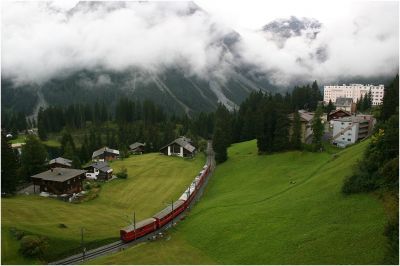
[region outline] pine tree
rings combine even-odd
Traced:
[[[38,120],[37,124],[38,128],[38,135],[41,140],[47,140],[47,130],[45,126],[44,116],[44,112],[42,107],[40,107],[38,114]]]
[[[335,106],[333,104],[331,100],[329,100],[329,102],[326,108],[327,115],[329,115],[331,111],[335,110]]]
[[[285,150],[289,148],[289,130],[290,122],[288,118],[288,115],[286,111],[281,109],[282,110],[278,110],[277,117],[276,126],[274,132],[274,151],[281,151]]]
[[[19,180],[17,174],[17,168],[18,164],[17,162],[17,158],[10,145],[7,141],[4,132],[2,132],[1,137],[1,193],[11,194],[15,193],[17,184]]]
[[[381,112],[380,119],[384,121],[388,120],[391,116],[398,112],[399,92],[399,75],[396,75],[396,76],[391,84],[385,88],[382,107]]]
[[[47,151],[44,145],[33,135],[28,135],[26,139],[26,144],[22,147],[21,158],[21,171],[28,181],[32,175],[39,173],[45,170],[46,168]]]
[[[215,124],[213,138],[213,146],[215,153],[215,158],[217,163],[221,163],[227,160],[228,156],[227,155],[227,149],[231,142],[232,137],[231,128],[231,118],[229,112],[223,104],[219,104],[215,114]]]
[[[294,114],[292,128],[293,129],[291,139],[291,144],[294,149],[301,149],[302,144],[301,141],[301,125],[300,116],[297,110],[296,112],[295,110]]]
[[[322,147],[322,137],[324,133],[324,126],[322,123],[321,117],[322,115],[322,107],[320,106],[318,106],[313,118],[312,122],[313,138],[312,143],[313,143],[316,150],[320,150]]]

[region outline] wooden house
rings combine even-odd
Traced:
[[[118,158],[120,153],[118,150],[107,148],[109,147],[104,147],[100,149],[93,152],[92,156],[92,160],[95,161],[109,161],[114,160]]]
[[[188,157],[192,157],[195,155],[196,149],[192,144],[191,140],[187,138],[183,137],[180,137],[171,142],[160,149],[160,152],[166,155],[171,156]]]
[[[133,154],[141,154],[143,153],[145,148],[145,144],[144,143],[136,142],[130,145],[129,146],[130,152]]]
[[[111,179],[112,177],[113,169],[111,168],[110,167],[107,162],[96,162],[94,163],[93,163],[87,167],[85,167],[85,170],[87,170],[86,177],[90,179],[107,180]]]
[[[67,159],[60,157],[53,159],[49,161],[48,166],[49,164],[49,168],[58,168],[56,167],[65,168],[71,168],[72,166],[72,160]]]
[[[46,192],[57,195],[77,193],[82,191],[82,180],[85,179],[85,170],[65,168],[53,168],[46,171],[32,176],[34,187],[35,193],[38,186],[40,192]]]

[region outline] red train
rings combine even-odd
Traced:
[[[190,204],[203,184],[210,171],[210,165],[206,164],[190,185],[181,196],[179,199],[172,204],[156,214],[152,218],[148,218],[139,222],[134,225],[130,225],[120,230],[120,237],[123,242],[129,242],[144,236],[155,231],[171,221],[186,209]]]

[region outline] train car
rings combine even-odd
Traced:
[[[179,199],[185,201],[186,206],[190,204],[190,203],[193,199],[196,193],[196,188],[194,184],[192,182],[191,186],[189,186],[181,196]]]
[[[161,228],[162,227],[169,222],[174,218],[184,211],[185,207],[186,207],[185,202],[184,200],[177,200],[177,201],[172,204],[174,205],[170,205],[158,213],[153,216],[154,220],[156,218],[157,228]]]
[[[120,230],[120,237],[122,241],[127,242],[132,241],[150,233],[156,230],[157,228],[157,223],[156,219],[152,218],[148,218],[135,224],[135,227],[134,225],[130,225]]]

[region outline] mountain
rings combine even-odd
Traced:
[[[188,72],[184,65],[169,66],[161,71],[154,71],[137,67],[132,67],[121,70],[112,70],[100,67],[76,69],[72,71],[61,73],[42,83],[34,83],[27,85],[14,85],[10,78],[2,78],[2,108],[22,111],[28,115],[37,114],[38,106],[51,105],[60,105],[64,106],[76,103],[93,103],[97,101],[105,101],[109,107],[113,107],[121,96],[137,100],[149,99],[160,105],[168,112],[178,114],[186,114],[191,116],[202,111],[214,111],[219,101],[232,110],[243,101],[252,90],[275,91],[276,87],[271,84],[263,73],[258,72],[256,67],[242,63],[234,48],[241,36],[233,30],[224,30],[224,34],[220,33],[220,26],[212,22],[203,26],[209,36],[213,36],[209,44],[213,49],[219,51],[219,63],[216,69],[209,67],[206,75],[200,76]],[[100,10],[106,12],[125,8],[126,2],[80,2],[68,12],[65,20],[73,19],[75,15],[79,13],[84,14]],[[193,3],[189,3],[188,8],[173,10],[179,17],[208,16],[203,10]],[[157,16],[169,16],[160,11],[167,4],[158,2]],[[153,16],[149,16],[148,22],[155,24]],[[143,5],[149,4],[145,1]]]
[[[283,47],[285,43],[289,38],[296,37],[303,35],[308,39],[311,40],[315,39],[321,30],[322,24],[318,20],[311,18],[298,18],[292,15],[289,19],[285,18],[275,20],[265,25],[262,30],[266,35],[267,38],[277,43],[278,47]]]

